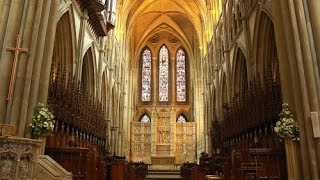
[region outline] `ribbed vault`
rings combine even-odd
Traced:
[[[119,2],[121,6],[120,10],[122,14],[120,19],[118,19],[118,23],[121,23],[121,29],[125,30],[125,35],[130,43],[130,47],[134,47],[131,52],[136,57],[144,46],[146,41],[154,36],[161,36],[168,33],[178,38],[186,48],[186,49],[193,57],[192,50],[195,47],[201,47],[203,41],[205,14],[207,9],[205,1],[201,0],[135,0],[124,0]]]

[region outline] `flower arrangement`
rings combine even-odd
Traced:
[[[279,115],[279,121],[276,122],[276,126],[274,127],[274,131],[283,139],[287,137],[289,137],[293,140],[299,141],[300,140],[299,135],[300,130],[299,129],[297,121],[294,118],[289,108],[287,103],[283,103],[282,106],[282,110]]]
[[[30,127],[32,131],[32,135],[39,137],[41,136],[43,136],[41,137],[50,136],[53,131],[55,122],[54,120],[54,116],[49,110],[43,103],[38,103],[35,108],[34,110],[34,114],[32,118],[32,122],[30,123]]]

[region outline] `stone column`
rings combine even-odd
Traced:
[[[122,150],[123,136],[123,131],[120,129],[119,128],[118,135],[118,141],[117,154],[121,156],[124,154],[122,154]]]
[[[76,56],[77,61],[76,72],[76,79],[79,83],[81,81],[82,73],[83,57],[82,58],[83,52],[83,47],[85,32],[87,24],[89,17],[87,13],[88,12],[83,12],[83,14],[81,14],[80,26],[80,30],[77,45],[78,45],[77,50],[78,50]]]
[[[108,151],[109,149],[111,153],[110,145],[111,147],[111,132],[112,134],[111,129],[111,123],[110,119],[107,119],[106,122],[106,128],[107,126],[106,131],[106,140],[107,146],[106,147]]]
[[[150,73],[152,73],[151,82],[151,95],[152,99],[151,99],[153,103],[151,104],[156,105],[158,101],[159,103],[159,97],[158,95],[159,89],[158,85],[159,81],[158,74],[159,68],[157,68],[158,66],[158,60],[157,56],[153,56],[152,59],[152,69],[151,67],[152,72]],[[141,99],[140,97],[139,102]],[[139,70],[138,72],[140,72]],[[139,81],[141,81],[140,79]]]
[[[318,68],[320,65],[320,1],[314,0],[306,0],[307,2],[310,15],[310,18],[312,30],[315,47],[318,63]]]
[[[298,30],[301,46],[301,55],[298,60],[300,74],[304,74],[305,78],[303,83],[306,85],[306,89],[305,104],[308,106],[304,106],[306,124],[308,129],[312,129],[312,125],[310,119],[310,112],[319,112],[320,109],[319,104],[319,99],[318,95],[314,70],[313,61],[312,57],[310,40],[308,37],[308,33],[306,20],[305,15],[303,9],[303,4],[300,0],[292,4],[295,6],[295,10],[297,21]],[[307,131],[307,135],[310,149],[309,155],[316,165],[312,167],[312,176],[315,180],[320,178],[320,159],[317,158],[316,154],[311,151],[320,152],[320,146],[319,142],[315,141],[313,137],[312,131]]]
[[[169,134],[170,138],[169,136],[170,150],[170,156],[175,156],[176,146],[176,113],[174,109],[172,108],[170,112],[170,130]]]
[[[169,60],[169,93],[168,91],[169,95],[169,101],[171,105],[177,104],[176,103],[176,75],[175,71],[176,67],[175,55],[173,55]],[[175,54],[175,52],[171,52],[171,54]]]
[[[157,124],[158,118],[156,109],[155,108],[152,112],[151,119],[151,140],[152,138],[151,147],[151,156],[156,156],[156,152],[157,136]]]
[[[98,63],[98,70],[97,74],[98,76],[98,80],[96,80],[97,85],[96,86],[96,95],[95,97],[101,102],[103,102],[101,95],[102,87],[102,79],[104,78],[103,75],[103,68],[105,67],[104,64],[104,56],[103,56],[105,52],[103,45],[104,45],[104,41],[103,38],[100,37],[99,40],[99,46]]]
[[[312,66],[312,61],[308,39],[306,26],[302,2],[288,0],[280,1],[273,1],[272,6],[272,11],[275,33],[279,63],[282,93],[283,97],[283,101],[288,103],[293,106],[300,128],[300,139],[301,165],[300,163],[300,159],[296,159],[295,163],[290,164],[295,170],[300,173],[300,179],[304,179],[306,180],[319,178],[318,172],[318,166],[315,151],[318,151],[313,141],[312,128],[310,120],[310,112],[320,108],[314,99],[318,99],[315,86],[314,73]]]
[[[7,51],[1,51],[0,58],[0,70],[2,73],[0,77],[3,81],[4,86],[0,86],[0,119],[3,120],[3,112],[7,112],[6,114],[12,126],[14,126],[16,135],[22,137],[29,133],[25,132],[33,113],[33,108],[38,101],[46,102],[46,100],[50,69],[54,38],[57,20],[56,17],[58,5],[56,1],[46,1],[42,0],[36,1],[32,1],[26,0],[21,2],[8,0],[3,5],[1,14],[0,27],[1,27],[0,36],[2,49],[5,49],[10,44],[7,42],[14,42],[17,34],[22,35],[22,47],[29,48],[29,53],[25,54],[21,54],[17,60],[18,61],[15,81],[13,91],[12,102],[7,103],[5,99],[7,92],[8,84],[10,77],[10,73],[7,73],[11,70],[12,62],[12,53]]]
[[[116,132],[116,130],[117,128],[113,126],[112,128],[111,126],[111,144],[110,142],[111,146],[111,152],[112,154],[116,153],[116,141],[115,143],[116,139],[116,136],[115,138]]]

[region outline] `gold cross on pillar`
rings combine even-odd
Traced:
[[[7,47],[6,50],[9,51],[14,51],[14,57],[12,66],[10,82],[8,94],[7,98],[8,102],[11,98],[12,91],[15,75],[16,62],[19,54],[19,51],[26,52],[28,52],[28,48],[21,48],[20,45],[21,36],[18,34],[17,33],[16,42],[16,47]]]

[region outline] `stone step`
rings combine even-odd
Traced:
[[[173,175],[178,174],[179,176],[180,172],[178,171],[148,171],[148,174],[169,174]]]
[[[174,170],[150,170],[149,169],[148,174],[145,179],[148,180],[180,180],[182,179],[180,175],[180,171]]]

